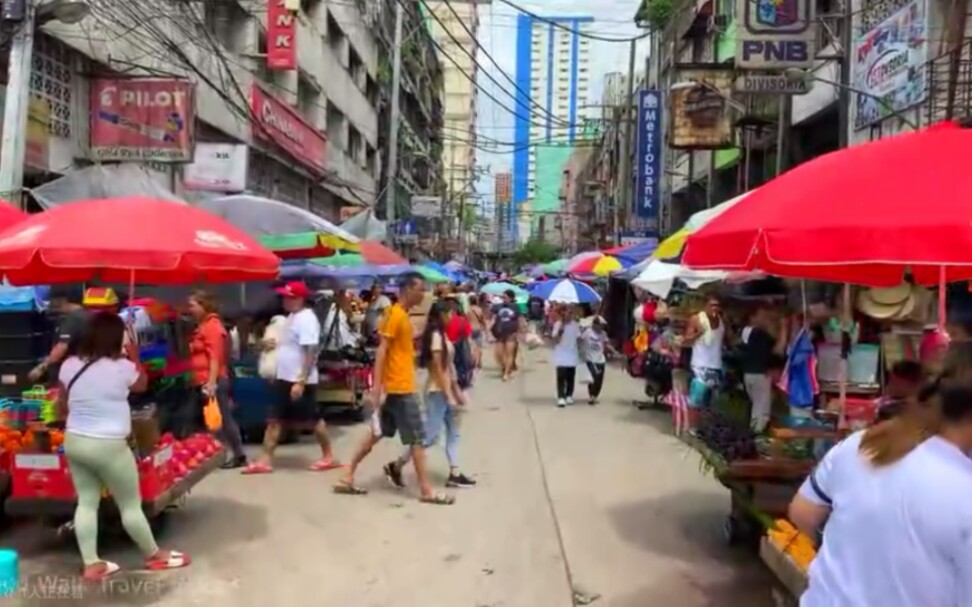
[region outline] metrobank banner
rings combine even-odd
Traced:
[[[660,203],[661,140],[662,110],[662,93],[655,89],[641,89],[638,95],[637,128],[636,171],[633,214],[637,217],[657,222]]]

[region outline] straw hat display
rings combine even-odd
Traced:
[[[859,291],[855,307],[863,314],[875,319],[895,322],[908,320],[917,322],[921,322],[926,319],[932,298],[930,293],[922,287],[905,283],[893,287],[873,288]]]

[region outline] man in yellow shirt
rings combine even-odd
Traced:
[[[376,409],[368,435],[356,452],[345,475],[333,489],[339,494],[362,495],[368,491],[354,484],[354,476],[358,466],[382,438],[392,438],[398,433],[403,444],[410,448],[423,503],[448,505],[455,501],[451,496],[434,492],[428,480],[426,466],[424,426],[418,395],[415,364],[415,345],[409,309],[421,303],[425,294],[425,282],[420,274],[411,272],[401,276],[398,302],[388,309],[379,328],[380,342],[374,369],[374,385],[371,400]]]

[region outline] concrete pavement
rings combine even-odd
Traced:
[[[0,605],[157,605],[161,607],[196,605],[246,607],[263,605],[382,607],[569,607],[575,591],[607,607],[770,606],[770,578],[755,557],[725,548],[720,529],[728,507],[728,495],[715,480],[699,472],[698,457],[667,434],[665,415],[635,410],[630,403],[640,387],[618,369],[609,369],[602,405],[590,408],[582,397],[571,409],[554,408],[553,372],[544,349],[529,353],[521,375],[504,385],[489,368],[479,377],[470,411],[465,415],[461,453],[464,469],[480,481],[477,488],[459,491],[457,504],[448,508],[417,503],[412,474],[406,476],[411,488],[403,493],[389,488],[379,468],[401,450],[398,442],[384,441],[362,467],[357,481],[372,491],[365,497],[337,496],[330,489],[341,472],[309,473],[301,469],[316,456],[312,445],[282,447],[274,475],[251,477],[223,471],[202,482],[182,509],[171,514],[159,543],[192,553],[193,567],[167,575],[124,573],[109,588],[88,588],[81,599],[72,578],[78,565],[75,546],[31,524],[0,534],[0,544],[21,548],[27,588],[15,601],[0,599]],[[331,427],[339,455],[348,458],[366,430],[364,425]],[[124,540],[102,541],[102,555],[132,569],[139,558]],[[435,480],[444,482],[446,466],[441,448],[429,453]]]

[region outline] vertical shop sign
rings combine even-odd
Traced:
[[[255,84],[251,90],[251,108],[256,121],[252,126],[255,137],[274,143],[315,173],[322,173],[326,171],[326,137],[305,121],[299,113],[286,104],[278,100]]]
[[[636,166],[635,194],[634,198],[635,204],[634,215],[643,219],[657,221],[660,201],[661,133],[662,96],[660,90],[650,89],[641,89],[638,96]]]
[[[742,22],[736,34],[735,66],[740,69],[780,70],[790,68],[808,68],[813,66],[815,33],[814,26],[815,0],[737,0],[737,14],[742,15]]]
[[[867,29],[856,39],[852,56],[852,74],[855,92],[855,107],[854,128],[860,129],[920,103],[927,95],[927,86],[928,12],[926,0],[914,0]]]
[[[193,83],[174,79],[132,78],[128,79],[93,79],[90,85],[90,147],[92,159],[99,161],[129,161],[190,162],[193,156],[194,90]]]
[[[297,20],[295,12],[289,9],[286,0],[267,0],[268,4],[267,19],[267,68],[273,70],[293,70],[297,68],[296,51],[296,26]]]

